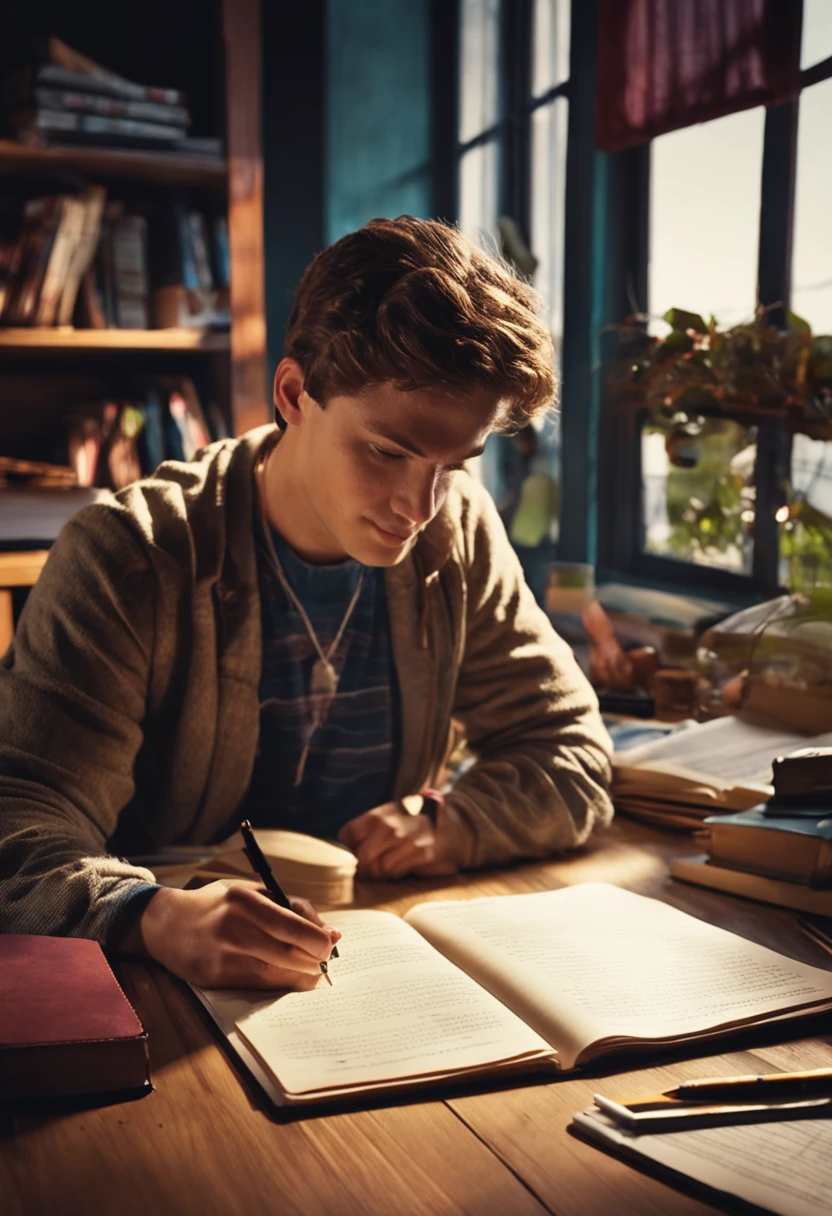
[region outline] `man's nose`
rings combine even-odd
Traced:
[[[417,526],[424,525],[432,519],[437,509],[437,476],[435,470],[415,470],[410,474],[403,478],[393,496],[392,505],[395,513]]]

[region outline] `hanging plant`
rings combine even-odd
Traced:
[[[813,336],[808,323],[790,312],[786,332],[767,324],[764,311],[752,322],[721,330],[713,316],[707,324],[700,315],[673,307],[662,318],[672,327],[664,339],[650,335],[632,318],[618,329],[620,342],[611,362],[608,383],[619,408],[648,409],[681,450],[686,438],[694,440],[705,416],[729,416],[754,422],[773,417],[783,419],[791,432],[803,432],[817,439],[832,439],[832,336]]]

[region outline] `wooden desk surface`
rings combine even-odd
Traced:
[[[84,1111],[7,1115],[0,1127],[0,1212],[5,1216],[212,1216],[399,1214],[503,1216],[701,1216],[715,1209],[623,1164],[566,1133],[572,1114],[590,1105],[592,1092],[613,1082],[591,1077],[420,1101],[396,1106],[308,1116],[283,1123],[270,1118],[224,1055],[185,988],[159,969],[134,962],[119,966],[120,977],[149,1033],[155,1092],[142,1100]],[[668,902],[809,963],[826,967],[829,959],[797,930],[795,914],[672,882],[666,870],[670,858],[696,851],[689,839],[619,819],[607,833],[573,858],[450,880],[360,885],[358,902],[399,912],[424,899],[522,892],[593,880],[609,881]],[[679,1080],[715,1074],[832,1066],[832,1035],[777,1044],[772,1031],[743,1038],[742,1049],[719,1055],[677,1057],[669,1063],[615,1072],[615,1091],[654,1092]]]

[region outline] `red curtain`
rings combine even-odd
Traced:
[[[600,150],[615,151],[641,144],[663,133],[757,105],[777,103],[795,95],[799,89],[799,52],[802,0],[599,0],[595,141]]]

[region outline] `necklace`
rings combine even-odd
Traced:
[[[360,596],[363,585],[365,569],[361,567],[356,587],[336,635],[329,647],[324,650],[306,611],[290,584],[276,552],[266,511],[265,474],[268,452],[261,457],[256,470],[259,493],[260,516],[269,554],[284,592],[300,616],[318,656],[313,665],[310,684],[310,692],[312,700],[312,720],[297,767],[294,782],[295,788],[301,784],[312,738],[327,716],[339,682],[339,676],[332,661]]]

